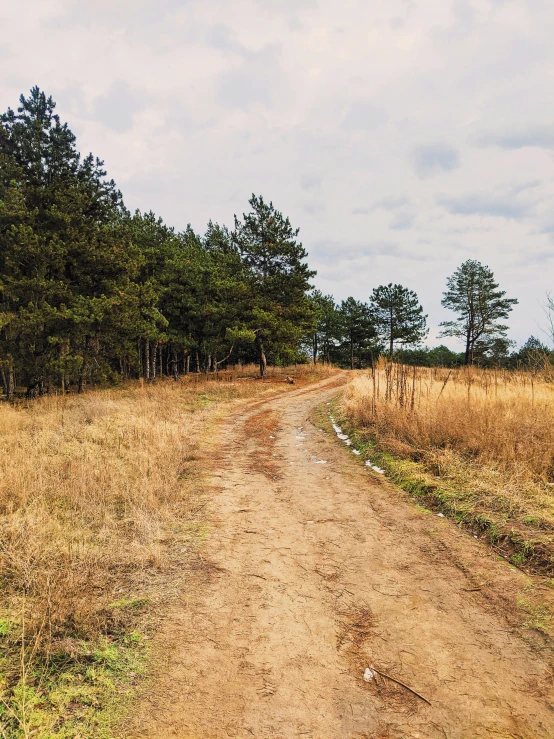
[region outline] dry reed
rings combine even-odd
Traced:
[[[368,434],[379,451],[417,462],[421,468],[459,492],[457,511],[471,522],[492,512],[495,526],[527,527],[529,537],[536,539],[537,529],[551,533],[554,529],[554,385],[550,373],[477,369],[472,367],[452,370],[436,368],[419,368],[383,363],[374,372],[359,375],[352,380],[344,394],[344,410],[353,425]]]

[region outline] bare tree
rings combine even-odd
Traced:
[[[553,294],[549,292],[546,296],[546,302],[543,306],[543,308],[547,321],[546,327],[543,329],[544,333],[548,336],[549,340],[554,344],[554,299]]]

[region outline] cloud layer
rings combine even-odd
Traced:
[[[261,0],[118,0],[31,0],[0,6],[0,26],[4,30],[0,53],[0,109],[17,106],[18,95],[37,83],[58,101],[58,111],[78,136],[79,146],[103,158],[131,208],[154,209],[172,225],[202,230],[209,218],[229,223],[244,210],[253,191],[273,200],[299,227],[312,264],[319,272],[316,285],[341,300],[350,294],[364,300],[378,283],[401,282],[418,292],[432,323],[431,340],[439,321],[447,318],[439,303],[447,276],[467,257],[488,263],[509,295],[521,299],[512,319],[512,336],[521,342],[539,330],[541,295],[553,288],[554,212],[552,204],[554,137],[554,101],[544,90],[554,59],[550,33],[554,20],[554,6],[545,0],[382,0],[369,3],[358,0],[282,0],[270,4]]]

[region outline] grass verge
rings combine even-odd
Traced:
[[[350,440],[351,448],[361,452],[355,459],[363,466],[368,461],[385,472],[384,476],[368,471],[379,481],[386,479],[400,492],[409,496],[419,511],[425,514],[440,513],[488,544],[500,560],[504,561],[516,577],[508,591],[501,586],[495,590],[495,603],[509,618],[510,622],[522,631],[526,638],[533,634],[529,641],[535,647],[541,649],[548,644],[550,650],[554,636],[554,580],[542,561],[537,568],[529,550],[525,550],[525,558],[516,556],[518,552],[517,545],[502,538],[502,532],[497,533],[490,527],[483,527],[481,515],[472,517],[471,493],[452,484],[439,484],[436,478],[426,470],[422,464],[381,449],[369,429],[360,429],[353,425],[346,412],[343,392],[331,402],[315,408],[312,419],[314,424],[335,436],[330,414]],[[462,553],[459,565],[464,572],[479,581],[483,578],[478,561],[475,571],[473,567],[469,569]],[[460,557],[463,547],[454,558]],[[439,533],[433,529],[433,535]],[[479,583],[478,591],[483,586]],[[487,588],[489,595],[493,592]]]
[[[353,377],[334,413],[364,457],[385,470],[387,477],[425,506],[450,517],[484,539],[517,567],[552,577],[554,573],[554,492],[551,467],[554,450],[554,394],[551,385],[534,377],[533,387],[521,372],[509,375],[495,387],[492,375],[474,369],[468,377],[434,376],[433,371],[410,368],[402,375],[402,370],[386,368],[376,382],[366,375]]]
[[[385,471],[386,477],[400,488],[411,495],[418,503],[431,510],[442,513],[484,540],[513,564],[531,573],[554,576],[554,536],[550,525],[541,520],[540,514],[526,515],[520,520],[511,519],[506,509],[506,500],[497,500],[497,509],[488,509],[481,497],[476,493],[473,478],[471,486],[464,486],[459,473],[451,479],[434,476],[424,464],[382,449],[370,431],[356,428],[346,416],[335,410],[336,416],[340,424],[352,440],[354,447],[360,451],[362,461],[368,460]],[[474,470],[465,468],[465,474],[470,478]]]

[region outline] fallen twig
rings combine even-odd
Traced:
[[[424,701],[429,705],[432,705],[431,702],[419,693],[401,681],[383,672],[372,666],[371,665],[370,670],[398,684],[406,689],[417,697]]]
[[[193,516],[200,512],[202,509],[206,507],[207,503],[207,501],[205,502],[192,511],[190,515]]]
[[[380,590],[376,585],[372,585],[372,589],[382,595],[390,597],[406,597],[410,594],[398,593],[387,593]]]

